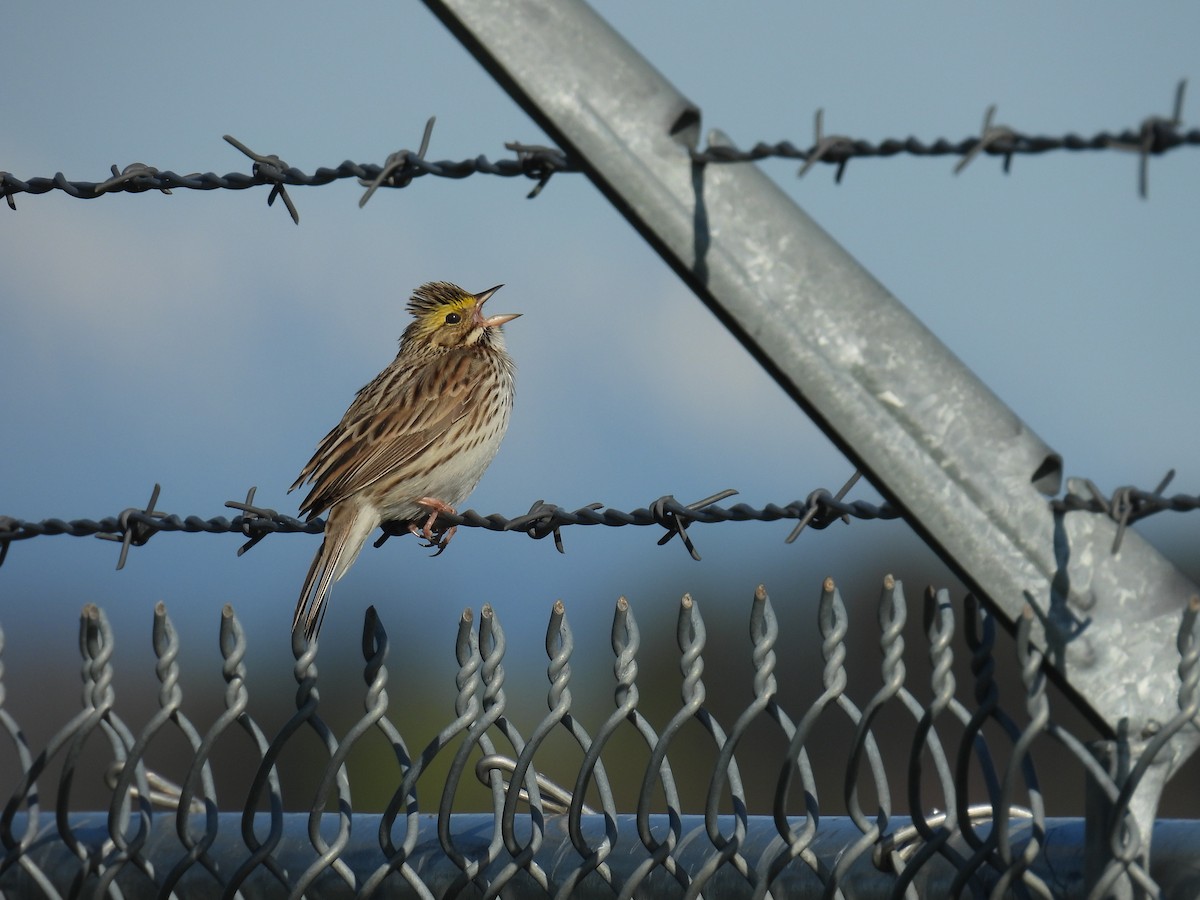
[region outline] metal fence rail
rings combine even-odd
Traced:
[[[363,713],[343,735],[335,735],[321,711],[316,647],[294,637],[296,712],[272,735],[249,713],[248,645],[234,611],[225,606],[220,631],[225,710],[205,724],[184,715],[178,636],[162,603],[153,614],[159,709],[143,724],[129,723],[118,711],[113,679],[116,639],[102,610],[88,605],[80,620],[84,705],[40,749],[30,746],[19,723],[0,704],[0,732],[19,768],[4,777],[15,784],[0,819],[0,891],[22,896],[587,896],[1085,896],[1103,897],[1124,878],[1156,896],[1184,896],[1200,823],[1158,822],[1154,866],[1144,866],[1129,800],[1148,767],[1178,729],[1196,727],[1200,671],[1195,628],[1200,599],[1181,612],[1177,653],[1180,708],[1132,770],[1110,778],[1084,742],[1050,718],[1044,671],[1025,616],[1015,638],[1025,691],[1023,713],[1000,708],[994,675],[995,619],[968,597],[957,613],[945,590],[925,594],[921,646],[906,649],[903,633],[909,609],[901,584],[888,576],[877,599],[881,676],[868,696],[851,696],[845,664],[850,617],[834,582],[826,579],[815,611],[824,660],[820,696],[804,708],[785,709],[775,674],[781,625],[764,587],[755,592],[750,607],[753,698],[730,723],[705,706],[706,627],[698,605],[685,595],[676,618],[683,701],[665,723],[645,715],[638,661],[641,634],[629,602],[618,600],[611,633],[614,710],[602,722],[581,722],[572,701],[574,638],[562,602],[553,606],[546,634],[549,712],[528,731],[508,717],[504,631],[492,607],[462,613],[455,643],[458,667],[453,711],[428,745],[413,749],[396,723],[387,688],[389,639],[374,609],[367,611],[363,636]],[[1086,880],[1081,820],[1047,820],[1031,744],[1043,736],[1065,746],[1092,788],[1115,810],[1105,829],[1088,826],[1088,848],[1106,859]],[[766,725],[785,743],[769,808],[751,808],[742,778],[749,729]],[[112,756],[112,799],[106,812],[82,813],[70,805],[82,747],[92,737]],[[387,741],[396,774],[384,797],[353,792],[346,758],[368,736]],[[674,761],[701,749],[680,729],[698,722],[715,758],[701,813],[685,815]],[[219,807],[212,758],[218,743],[253,747],[253,783],[235,807]],[[850,730],[841,798],[849,817],[823,817],[820,785],[838,781],[814,770],[813,750],[833,740],[839,725]],[[314,735],[323,747],[323,771],[314,797],[284,797],[285,747]],[[145,763],[152,744],[183,739],[190,749],[186,775],[176,787],[157,779]],[[558,731],[583,755],[572,782],[558,786],[542,775]],[[488,787],[492,809],[483,815],[455,810],[460,788],[475,775]],[[614,741],[624,730],[649,754],[643,768],[613,763]],[[965,642],[973,682],[964,693],[952,673],[956,629]],[[914,651],[930,658],[929,684],[908,684],[905,661]],[[630,778],[637,789],[636,811],[617,811],[613,787]],[[908,758],[907,784],[889,784],[884,755]],[[908,725],[880,730],[878,715],[888,706]],[[32,681],[6,679],[0,690],[26,691]],[[428,776],[434,762],[450,765],[444,782]],[[61,764],[57,785],[46,785],[48,766]],[[876,808],[860,801],[860,790],[876,798]],[[43,809],[41,797],[54,795],[54,810]],[[354,802],[383,811],[355,813]]]

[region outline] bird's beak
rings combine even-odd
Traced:
[[[488,317],[484,317],[482,310],[484,303],[504,285],[497,285],[475,295],[477,302],[474,316],[476,324],[485,327],[498,327],[520,316],[520,313],[500,314]]]

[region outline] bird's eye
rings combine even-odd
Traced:
[[[461,322],[461,316],[457,313],[451,312],[446,314],[444,322],[451,325],[457,324]]]

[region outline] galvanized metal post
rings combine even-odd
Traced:
[[[751,163],[699,165],[691,156],[701,138],[700,111],[581,0],[426,0],[427,4],[538,123],[583,165],[592,180],[762,364],[886,496],[905,510],[907,519],[973,589],[1011,623],[1028,604],[1040,620],[1035,639],[1058,679],[1107,734],[1144,738],[1176,713],[1179,686],[1173,644],[1183,608],[1197,588],[1136,534],[1126,533],[1119,552],[1112,553],[1115,523],[1091,513],[1054,514],[1046,499],[1060,490],[1062,460],[881,285]],[[1186,727],[1174,737],[1176,767],[1196,749],[1197,730]],[[721,133],[710,134],[711,145],[728,143]],[[1139,823],[1148,844],[1151,822]]]

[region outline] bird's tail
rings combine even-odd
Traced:
[[[332,508],[327,518],[324,539],[310,567],[295,610],[292,628],[293,632],[302,626],[306,640],[312,641],[320,630],[332,584],[342,577],[356,559],[368,536],[380,523],[380,516],[372,510],[349,502],[344,502]]]

